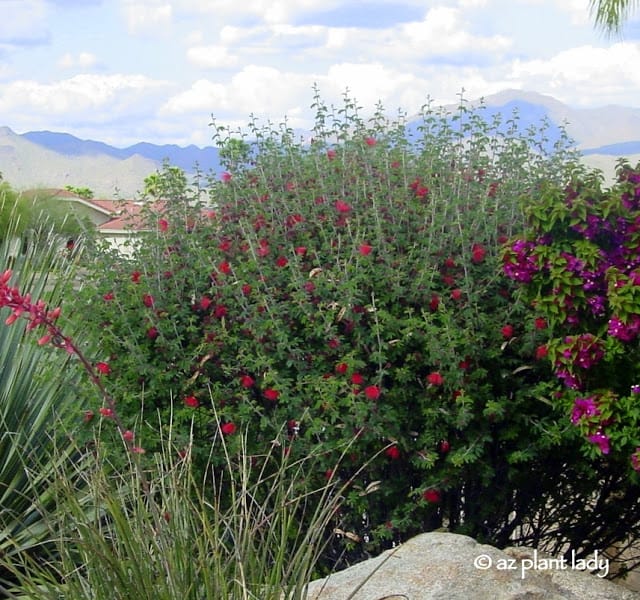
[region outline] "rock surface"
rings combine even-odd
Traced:
[[[528,548],[509,548],[504,551],[478,543],[470,537],[448,533],[433,532],[420,535],[381,555],[309,585],[308,600],[448,600],[640,600],[639,594],[593,574],[578,570],[579,566],[600,567],[602,576],[607,567],[606,559],[597,553],[585,558],[590,564],[554,559]],[[360,589],[352,595],[361,584]]]

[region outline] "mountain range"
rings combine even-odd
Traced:
[[[220,170],[218,149],[213,147],[200,148],[195,146],[157,145],[143,142],[124,148],[118,148],[99,141],[83,140],[64,132],[36,131],[17,134],[6,126],[0,128],[0,174],[17,190],[37,187],[62,188],[68,185],[90,188],[99,197],[134,197],[143,187],[144,178],[159,169],[164,159],[190,173],[196,165],[204,172]],[[483,98],[485,118],[490,119],[495,113],[501,113],[506,121],[517,111],[520,129],[539,126],[543,118],[549,121],[549,140],[551,145],[560,134],[560,127],[564,126],[568,134],[582,153],[584,162],[590,166],[602,169],[607,179],[612,179],[616,159],[625,156],[633,163],[640,161],[640,109],[618,106],[607,106],[599,108],[572,108],[549,96],[517,90],[509,90]],[[469,103],[475,107],[480,101]]]

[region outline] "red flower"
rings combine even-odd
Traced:
[[[131,442],[134,440],[135,436],[134,432],[131,431],[131,430],[127,430],[123,432],[122,436],[123,440],[128,441],[126,442]]]
[[[111,369],[108,363],[104,362],[97,362],[95,366],[97,370],[100,374],[107,375],[111,373]]]
[[[456,301],[460,300],[462,296],[462,292],[461,290],[456,288],[457,289],[452,290],[451,294],[451,298]]]
[[[279,256],[276,261],[277,266],[280,267],[284,267],[288,264],[288,260],[287,258],[283,256]]]
[[[109,292],[103,295],[103,300],[106,301],[110,301],[114,299],[114,295],[113,292]]]
[[[401,454],[401,453],[398,447],[394,445],[390,447],[385,450],[385,455],[391,459],[392,460],[396,460],[400,458]]]
[[[331,338],[333,339],[329,340],[328,345],[330,348],[335,349],[339,347],[340,345],[340,341],[336,338]]]
[[[347,213],[351,211],[351,206],[347,203],[342,200],[337,200],[335,203],[335,207],[338,212],[343,213]]]
[[[546,329],[548,325],[546,320],[542,317],[537,317],[534,322],[535,328],[538,330],[542,330]]]
[[[486,255],[486,251],[484,247],[480,244],[475,243],[472,247],[472,262],[476,264],[482,263]]]
[[[227,183],[231,181],[232,177],[232,175],[226,171],[221,174],[221,178],[222,182]]]
[[[444,379],[440,373],[438,372],[432,372],[427,376],[427,380],[428,384],[435,386],[439,386],[443,384],[444,383]]]
[[[295,248],[295,251],[296,255],[303,256],[306,254],[307,250],[308,249],[304,246],[299,246]]]
[[[502,336],[507,340],[512,338],[514,333],[514,329],[512,325],[508,324],[504,325],[501,329]]]
[[[214,310],[214,316],[217,318],[221,318],[227,315],[227,310],[226,306],[222,305],[217,305]]]
[[[218,246],[218,247],[221,251],[226,252],[230,250],[231,248],[231,242],[230,240],[225,238],[226,239],[222,239]]]
[[[185,406],[192,408],[196,408],[200,405],[196,397],[192,395],[191,395],[184,398],[184,402]]]
[[[141,277],[141,273],[138,271],[134,271],[131,275],[131,281],[136,284],[139,283]]]
[[[454,259],[451,256],[444,261],[444,266],[447,268],[455,268],[456,264]]]
[[[199,304],[199,306],[201,310],[206,311],[212,303],[212,301],[209,297],[205,296],[204,296],[200,299]]]
[[[348,369],[348,365],[343,362],[336,365],[335,369],[336,373],[340,374],[344,374],[346,373]]]
[[[152,295],[148,294],[144,294],[142,299],[143,303],[146,307],[150,308],[154,306],[154,299]]]
[[[364,377],[359,373],[354,373],[351,377],[351,381],[353,385],[361,385],[364,381]]]
[[[438,449],[441,454],[445,454],[449,452],[451,447],[449,441],[445,440],[441,440],[438,445]]]
[[[424,198],[428,195],[429,191],[429,188],[421,185],[416,187],[415,192],[416,197],[420,198]]]
[[[245,374],[240,377],[240,382],[243,387],[248,388],[252,387],[255,383],[255,380],[250,376]]]
[[[376,400],[379,398],[380,394],[380,389],[378,386],[374,385],[370,385],[365,388],[364,391],[366,397],[371,400]]]
[[[425,490],[423,494],[423,498],[429,503],[436,503],[440,502],[441,498],[441,494],[439,490],[430,488],[430,489]]]
[[[168,230],[169,224],[167,220],[161,217],[158,221],[158,227],[161,232],[165,232]]]
[[[114,411],[110,408],[105,407],[101,407],[99,410],[100,415],[106,418],[112,418],[114,415]]]
[[[280,392],[272,388],[267,388],[269,389],[264,390],[264,395],[267,400],[272,401],[274,402],[278,400],[280,393]]]
[[[542,345],[536,348],[535,355],[536,360],[541,360],[547,356],[548,354],[548,349],[546,345]]]
[[[337,154],[335,150],[333,149],[328,149],[326,153],[326,155],[329,160],[333,160],[336,156]]]
[[[243,284],[242,289],[242,294],[246,296],[250,294],[252,290],[252,287],[248,284]]]
[[[226,261],[221,261],[218,266],[218,270],[222,273],[227,275],[231,273],[231,268],[230,264]]]
[[[438,295],[434,294],[433,294],[429,304],[431,311],[435,312],[438,308],[440,303],[440,299]]]
[[[154,325],[148,329],[146,334],[149,339],[153,340],[157,338],[159,334],[157,329]]]
[[[366,256],[370,254],[373,248],[372,246],[367,243],[364,243],[359,246],[359,252],[362,256]]]
[[[369,146],[375,146],[377,142],[375,138],[371,137],[367,137],[366,139],[365,137],[365,143]]]
[[[91,410],[86,410],[83,414],[83,421],[84,423],[88,423],[92,421],[95,415],[95,413]]]
[[[220,428],[222,433],[225,435],[231,435],[235,433],[237,428],[236,429],[236,425],[232,422],[228,422],[223,424],[222,424]]]

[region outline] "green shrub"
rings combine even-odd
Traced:
[[[350,483],[343,508],[331,526],[343,539],[328,548],[323,565],[343,565],[415,533],[443,526],[501,545],[517,540],[564,549],[601,550],[612,530],[591,537],[583,535],[601,515],[589,508],[604,476],[619,484],[615,471],[582,457],[580,437],[551,398],[555,380],[548,365],[534,360],[537,340],[528,307],[512,295],[512,284],[500,275],[500,245],[525,226],[518,198],[534,191],[545,181],[562,185],[577,159],[565,137],[546,153],[545,130],[520,132],[517,116],[504,125],[497,116],[488,121],[461,103],[458,113],[446,116],[425,106],[416,135],[409,136],[403,119],[389,124],[380,110],[366,122],[350,99],[337,111],[315,98],[316,124],[310,143],[298,142],[286,125],[272,130],[254,125],[245,143],[217,126],[216,140],[227,152],[229,171],[209,178],[209,203],[182,191],[148,207],[149,234],[142,235],[132,260],[96,256],[74,309],[99,344],[103,381],[118,404],[118,413],[151,459],[165,431],[155,425],[172,423],[176,444],[193,444],[194,461],[204,471],[224,469],[224,456],[209,455],[210,442],[221,430],[233,452],[242,444],[237,432],[249,428],[246,453],[259,458],[275,442],[294,460],[322,451],[316,470],[299,482],[301,489],[316,489],[328,475]],[[330,471],[342,446],[355,435],[353,449],[337,473]],[[621,512],[632,517],[635,509],[626,503]]]

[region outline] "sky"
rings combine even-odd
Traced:
[[[309,129],[313,123],[314,87],[327,107],[341,108],[345,94],[357,102],[365,118],[381,103],[389,114],[416,114],[428,101],[442,106],[458,102],[460,95],[471,101],[510,88],[547,94],[572,107],[599,107],[611,104],[640,108],[640,11],[629,20],[621,35],[609,37],[594,27],[587,0],[83,0],[0,0],[0,124],[20,133],[43,130],[60,131],[122,147],[139,142],[212,145],[212,121],[243,132],[253,118],[258,124],[285,123],[294,128]]]

